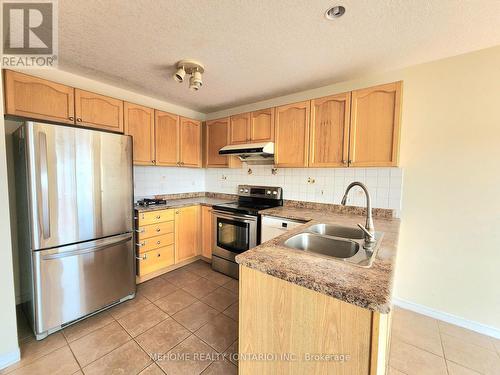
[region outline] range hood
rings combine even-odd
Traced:
[[[219,155],[232,155],[237,156],[242,161],[252,164],[274,164],[274,142],[267,142],[265,143],[251,143],[247,144],[231,145],[225,146],[219,150]]]

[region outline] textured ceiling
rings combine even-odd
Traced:
[[[332,22],[323,18],[324,10],[338,2],[321,0],[101,0],[60,0],[59,5],[59,68],[206,113],[338,82],[376,71],[384,71],[438,59],[500,44],[500,1],[496,0],[398,0],[343,0],[338,3],[346,7],[345,16]],[[190,92],[187,83],[179,84],[170,78],[175,62],[183,58],[195,58],[205,63],[204,87],[198,92]]]

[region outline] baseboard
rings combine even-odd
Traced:
[[[0,370],[1,370],[19,361],[20,361],[20,352],[19,348],[18,348],[13,351],[9,353],[4,354],[0,356]]]
[[[398,298],[394,298],[393,303],[398,306],[403,308],[409,310],[452,324],[486,335],[495,338],[500,339],[500,329],[469,320],[447,313],[443,312],[421,305]]]

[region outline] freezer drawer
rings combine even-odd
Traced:
[[[132,234],[128,233],[103,239],[47,250],[33,252],[34,284],[34,330],[38,338],[43,338],[47,333],[59,329],[62,325],[85,316],[135,293],[135,258]]]

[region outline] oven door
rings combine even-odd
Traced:
[[[214,219],[213,254],[220,257],[235,262],[235,256],[248,250],[257,245],[257,217],[255,216],[218,211],[213,210]]]

